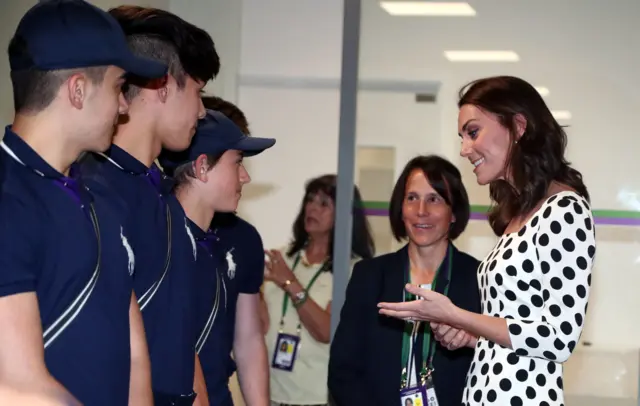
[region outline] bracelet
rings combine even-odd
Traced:
[[[289,285],[293,283],[292,282],[291,280],[286,280],[282,285],[281,283],[281,288],[284,289],[289,286]]]

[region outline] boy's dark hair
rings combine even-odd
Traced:
[[[72,76],[79,73],[84,73],[90,81],[99,85],[104,79],[107,67],[102,67],[91,67],[79,69],[71,69],[47,71],[32,69],[14,71],[10,74],[13,90],[14,109],[16,113],[34,114],[46,109],[54,100],[61,86]],[[17,35],[10,40],[8,51],[10,61],[32,59],[25,41],[21,36]]]
[[[407,233],[402,214],[402,208],[406,193],[407,182],[413,171],[418,170],[422,171],[433,189],[443,198],[455,217],[455,222],[450,225],[448,237],[452,242],[466,229],[470,216],[470,205],[467,192],[462,181],[460,172],[452,163],[441,157],[434,155],[418,156],[409,161],[404,168],[396,183],[390,200],[389,217],[392,233],[397,241],[401,241],[407,238]]]
[[[165,170],[166,174],[174,179],[174,183],[173,190],[174,192],[185,185],[193,179],[195,179],[194,165],[194,161],[190,161],[179,166],[172,171],[170,169],[169,171]],[[213,168],[221,158],[222,154],[216,155],[206,154],[207,162],[209,169]]]
[[[127,40],[134,54],[158,60],[168,65],[168,73],[175,78],[179,88],[184,88],[188,76],[197,81],[206,83],[211,80],[220,72],[220,59],[212,39],[207,32],[164,10],[137,6],[119,6],[108,11],[118,22],[127,36]],[[129,100],[133,99],[139,92],[140,88],[146,84],[146,80],[131,77],[125,88],[125,97]]]
[[[203,96],[202,101],[205,108],[208,109],[218,111],[234,122],[241,130],[246,135],[250,135],[249,125],[246,117],[242,110],[234,104],[219,97],[213,96]]]

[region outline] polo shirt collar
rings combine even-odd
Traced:
[[[1,145],[5,152],[20,164],[24,165],[38,175],[52,180],[60,187],[64,190],[82,207],[93,200],[85,188],[77,178],[77,176],[67,177],[48,164],[44,159],[13,131],[11,126],[5,127],[5,134]],[[72,173],[73,165],[70,169],[70,174]]]
[[[5,151],[20,163],[21,163],[31,169],[38,174],[44,177],[55,179],[65,178],[65,176],[51,166],[34,150],[21,138],[13,131],[10,125],[5,128],[5,133],[3,141],[5,145]]]

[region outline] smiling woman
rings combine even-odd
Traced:
[[[566,135],[532,85],[516,77],[493,77],[475,81],[460,93],[458,128],[462,138],[461,155],[473,162],[478,183],[491,185],[490,191],[494,206],[489,217],[494,232],[501,237],[480,265],[477,276],[481,292],[482,315],[461,308],[444,294],[409,286],[408,291],[424,299],[401,303],[379,303],[380,313],[396,318],[429,321],[434,328],[436,340],[450,347],[461,346],[450,339],[450,335],[467,333],[479,337],[462,399],[463,405],[476,406],[487,404],[529,406],[548,405],[559,406],[565,404],[562,364],[570,357],[581,335],[588,303],[595,246],[595,233],[587,190],[580,173],[571,167],[565,158]]]
[[[531,214],[549,194],[551,187],[570,189],[589,201],[589,195],[580,173],[570,166],[564,155],[567,143],[566,133],[555,119],[537,90],[524,80],[514,77],[502,76],[477,80],[461,89],[458,105],[460,110],[458,119],[459,133],[462,140],[461,155],[471,161],[479,184],[483,185],[490,184],[490,195],[495,204],[489,214],[489,221],[496,235],[502,235],[511,221]]]
[[[446,337],[452,341],[452,348],[437,343],[428,323],[416,323],[412,320],[394,320],[379,315],[376,307],[379,302],[410,302],[416,297],[406,294],[405,285],[419,286],[442,293],[458,306],[472,312],[480,312],[480,300],[476,275],[478,260],[456,249],[452,243],[464,230],[469,219],[470,209],[467,194],[457,168],[448,161],[437,156],[418,156],[407,163],[394,187],[390,204],[390,221],[393,234],[398,241],[408,240],[408,244],[399,251],[356,264],[348,289],[338,328],[332,343],[329,373],[329,387],[336,404],[340,406],[358,404],[365,398],[370,405],[408,404],[407,399],[421,400],[420,404],[426,404],[426,391],[434,387],[440,405],[459,405],[463,393],[465,378],[473,357],[473,348],[451,351],[456,346],[474,346],[476,338],[466,333],[453,331]]]

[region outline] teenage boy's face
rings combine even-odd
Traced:
[[[114,66],[110,66],[106,69],[103,80],[95,83],[87,78],[75,80],[73,84],[84,97],[82,101],[82,107],[85,119],[83,125],[87,125],[80,141],[83,145],[83,150],[101,152],[107,149],[111,143],[117,124],[119,115],[127,113],[128,107],[121,90],[124,80],[124,70]]]
[[[205,110],[201,98],[201,92],[205,83],[195,80],[187,75],[185,88],[180,88],[174,78],[169,75],[166,85],[160,91],[165,93],[160,96],[164,101],[160,118],[161,123],[157,127],[161,133],[161,139],[163,147],[173,151],[181,151],[188,148],[195,133],[199,118],[204,118]]]
[[[220,158],[216,164],[209,172],[206,176],[212,181],[208,182],[211,196],[215,196],[215,210],[222,212],[232,212],[236,210],[242,193],[242,187],[251,181],[251,179],[243,164],[243,156],[241,152],[237,150],[227,150]]]

